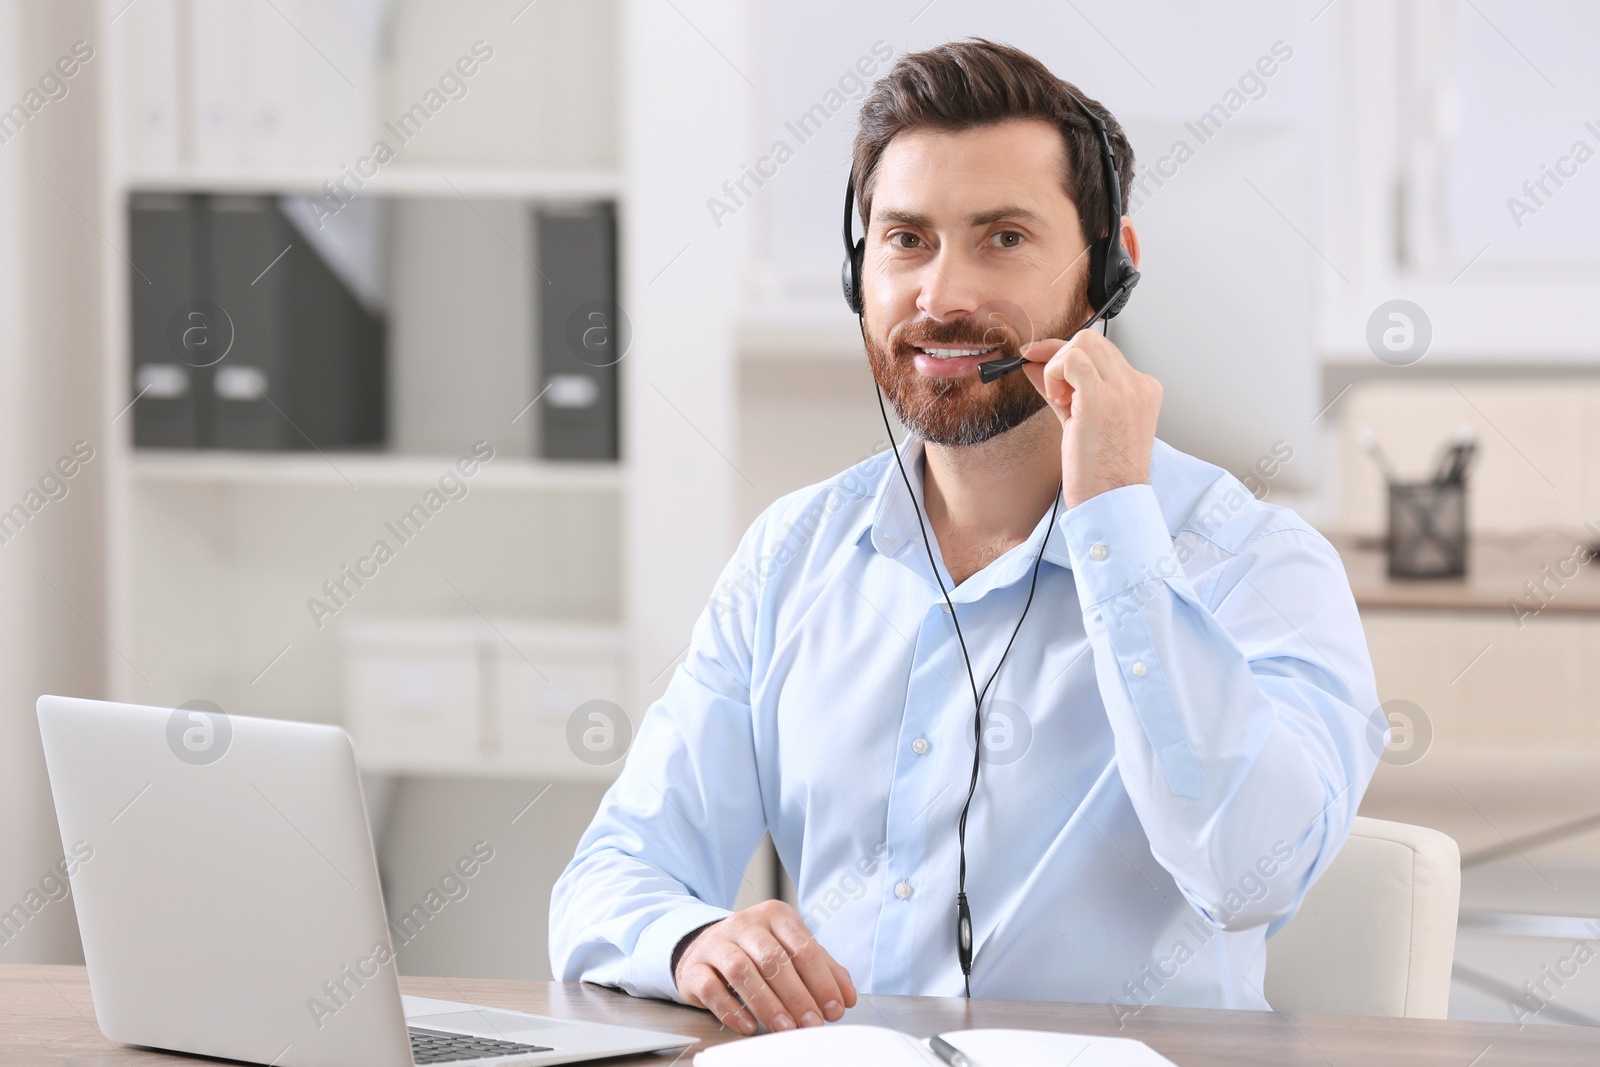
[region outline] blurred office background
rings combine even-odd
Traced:
[[[1600,1026],[1600,963],[1550,981],[1600,912],[1600,586],[1580,550],[1600,533],[1600,87],[1600,10],[1577,0],[1229,0],[1215,3],[886,0],[760,4],[735,0],[407,0],[0,0],[0,909],[25,900],[60,855],[32,704],[46,691],[341,723],[356,735],[391,913],[410,913],[457,858],[485,840],[495,851],[464,897],[430,913],[399,954],[405,972],[545,978],[547,896],[650,700],[660,693],[740,531],[770,501],[885,447],[854,323],[837,296],[838,217],[857,102],[892,56],[967,34],[1019,44],[1110,107],[1128,127],[1139,161],[1128,205],[1142,236],[1144,281],[1111,337],[1166,386],[1160,435],[1306,515],[1340,545],[1355,585],[1395,739],[1362,811],[1444,829],[1462,844],[1464,889],[1452,1015],[1501,1020],[1529,982],[1551,990],[1530,1022]],[[1384,574],[1385,484],[1359,442],[1365,425],[1406,479],[1424,479],[1463,425],[1477,436],[1466,511],[1472,546],[1466,578],[1396,581]],[[80,959],[69,903],[0,916],[0,962]],[[748,897],[787,890],[765,853],[752,857]]]

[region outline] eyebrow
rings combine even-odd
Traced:
[[[1041,216],[1031,210],[1016,205],[1006,205],[977,212],[969,216],[968,224],[973,227],[989,225],[1002,221],[1014,221],[1038,224],[1042,222]],[[929,216],[917,212],[892,209],[887,209],[875,213],[885,223],[907,225],[931,229],[933,222]]]

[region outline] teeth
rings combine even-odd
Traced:
[[[947,359],[986,354],[992,352],[995,348],[921,348],[920,351],[935,358],[942,359]]]

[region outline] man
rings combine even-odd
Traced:
[[[972,996],[1264,1008],[1265,937],[1290,917],[1345,838],[1385,737],[1363,634],[1338,554],[1294,513],[1257,501],[1236,478],[1154,439],[1162,389],[1093,329],[1066,336],[1086,319],[1087,248],[1111,219],[1099,142],[1074,95],[1106,123],[1123,185],[1133,174],[1133,154],[1115,118],[1023,52],[970,40],[903,57],[864,101],[852,173],[865,230],[863,338],[876,379],[910,433],[901,450],[911,493],[889,452],[775,502],[746,533],[664,694],[645,715],[628,760],[551,897],[551,955],[555,974],[705,1007],[741,1033],[834,1021],[861,991],[958,996],[964,983],[957,956],[958,821],[974,763],[974,697],[1005,654],[1004,668],[984,691],[984,755],[965,830],[965,884],[973,921]],[[798,886],[799,911],[777,901],[730,913],[749,857],[766,831]],[[1023,349],[1024,375],[981,383],[976,365]],[[1138,234],[1123,216],[1121,240],[1137,264]],[[1025,320],[1044,338],[1023,348]]]

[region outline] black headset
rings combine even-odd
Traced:
[[[896,462],[916,514],[932,574],[941,591],[960,644],[975,703],[973,734],[974,752],[969,789],[958,819],[959,862],[957,904],[957,947],[965,994],[969,999],[974,947],[970,909],[965,891],[966,864],[965,843],[968,816],[975,794],[983,750],[981,708],[988,689],[999,673],[1034,599],[1042,557],[1061,504],[1060,483],[1053,503],[1050,520],[1034,563],[1027,601],[997,665],[981,691],[977,685],[957,616],[936,564],[924,520],[898,449],[893,447],[893,437],[880,389],[874,390]],[[1108,234],[1089,243],[1088,301],[1096,310],[1075,334],[1100,319],[1109,320],[1122,310],[1141,276],[1121,242],[1121,199],[1114,154],[1105,123],[1074,94],[1073,100],[1094,127],[1100,140],[1109,218]],[[846,256],[840,275],[846,303],[857,316],[865,343],[864,310],[861,276],[866,241],[853,236],[854,176],[853,169],[845,194],[843,229]],[[1021,355],[979,364],[983,382],[991,382],[1021,367],[1027,360]]]

